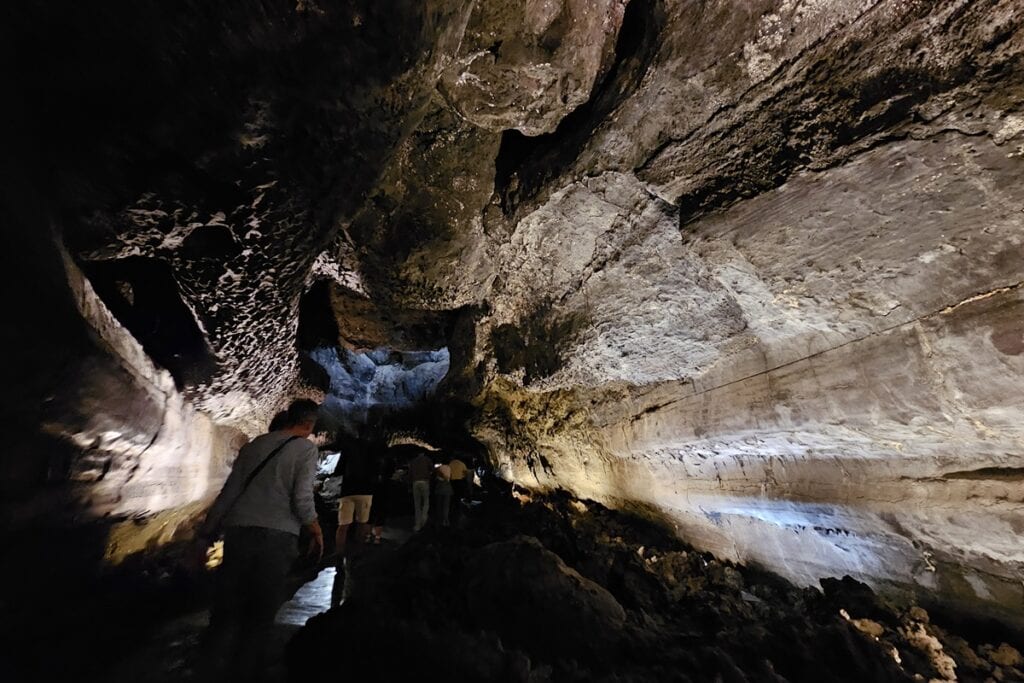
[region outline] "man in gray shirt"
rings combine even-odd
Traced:
[[[240,680],[254,680],[265,672],[274,616],[285,598],[287,574],[298,553],[298,539],[301,528],[308,530],[311,540],[310,553],[319,558],[323,549],[323,539],[314,504],[313,486],[317,463],[317,449],[309,439],[317,419],[318,405],[311,400],[296,400],[289,407],[285,426],[258,437],[241,449],[226,483],[209,511],[200,534],[207,543],[223,530],[224,536],[224,561],[219,571],[216,598],[212,607],[205,646],[210,674],[235,676]]]

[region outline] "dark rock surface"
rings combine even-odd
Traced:
[[[734,565],[683,545],[658,528],[600,507],[558,495],[521,504],[492,498],[466,528],[451,533],[417,536],[402,548],[359,568],[352,597],[341,607],[310,621],[290,645],[294,681],[341,671],[372,681],[417,676],[431,680],[579,681],[885,681],[948,680],[981,681],[993,676],[1015,681],[1017,655],[1011,644],[989,645],[932,622],[921,607],[897,608],[854,579],[822,581],[823,592],[798,588],[767,573]]]
[[[547,550],[536,538],[516,537],[510,540],[487,545],[480,549],[465,568],[465,577],[461,582],[468,597],[468,611],[475,620],[507,638],[523,640],[528,649],[542,653],[549,659],[557,658],[565,649],[584,652],[598,651],[606,641],[613,641],[626,620],[623,608],[604,588],[565,565],[557,555]]]

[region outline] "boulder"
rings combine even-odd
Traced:
[[[548,550],[536,538],[520,536],[483,547],[466,567],[465,576],[470,612],[482,624],[513,640],[520,641],[531,650],[550,656],[567,658],[582,653],[595,653],[619,640],[626,617],[624,609],[607,590],[566,565],[559,556]]]

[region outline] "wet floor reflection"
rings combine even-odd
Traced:
[[[283,605],[276,616],[275,623],[279,625],[296,626],[303,626],[308,619],[329,609],[332,588],[336,571],[335,567],[328,567],[321,570],[315,579],[303,585],[288,602]]]

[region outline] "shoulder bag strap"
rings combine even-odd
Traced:
[[[271,451],[247,477],[243,484],[242,488],[231,504],[225,511],[223,517],[227,517],[228,513],[232,510],[237,502],[244,494],[252,482],[272,459],[290,443],[295,440],[302,438],[298,436],[291,436]]]
[[[247,477],[239,494],[239,498],[243,494],[251,483],[265,467],[273,457],[277,455],[286,446],[293,441],[300,438],[299,436],[291,436],[269,453],[266,457]]]

